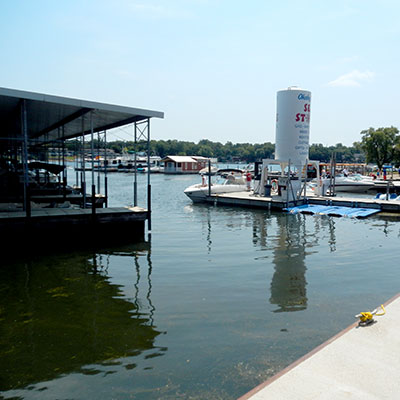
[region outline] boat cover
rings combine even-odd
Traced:
[[[364,218],[377,213],[381,211],[379,209],[357,208],[338,206],[315,205],[307,204],[303,205],[284,209],[286,211],[293,214],[301,213],[308,214],[324,215],[333,216],[344,216],[352,218]]]

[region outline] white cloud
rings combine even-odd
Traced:
[[[354,70],[346,74],[339,76],[336,80],[331,81],[326,85],[336,87],[357,87],[361,86],[361,83],[371,81],[375,75],[373,72],[369,71],[362,72],[358,70]]]

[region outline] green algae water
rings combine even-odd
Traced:
[[[199,180],[197,176],[152,175],[153,228],[151,238],[144,243],[57,253],[47,248],[47,255],[21,253],[3,259],[0,272],[0,398],[13,399],[236,399],[353,322],[355,314],[375,307],[399,292],[400,283],[398,265],[400,226],[399,220],[387,217],[372,217],[365,220],[319,216],[290,215],[265,211],[194,204],[183,194],[183,189]],[[111,174],[110,179],[110,206],[132,204],[132,174]],[[141,187],[146,185],[146,176],[139,176]]]

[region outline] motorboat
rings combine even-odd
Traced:
[[[162,162],[160,157],[156,156],[151,156],[150,159],[150,173],[160,173],[164,172],[164,162]],[[148,167],[146,166],[140,168],[138,167],[137,171],[140,172],[148,172]]]
[[[201,202],[205,201],[209,194],[219,194],[239,192],[249,191],[250,189],[248,183],[246,180],[246,175],[242,170],[226,169],[221,169],[216,172],[215,177],[209,177],[213,180],[209,191],[209,178],[208,174],[201,174],[203,183],[192,185],[185,189],[184,192],[193,202]]]
[[[335,192],[349,192],[356,193],[365,192],[375,187],[374,178],[357,174],[348,176],[340,175],[336,175],[334,181],[327,178],[322,178],[322,183],[325,189],[328,190],[330,185],[334,183],[334,188]]]
[[[370,177],[359,175],[352,175],[348,176],[340,175],[335,178],[335,192],[365,192],[375,187],[374,180]]]

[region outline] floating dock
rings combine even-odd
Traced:
[[[322,205],[302,204],[304,205],[283,209],[293,214],[303,213],[304,214],[336,216],[340,217],[344,216],[352,218],[364,218],[377,213],[381,211],[379,209],[367,208],[361,208],[338,206],[326,205]]]
[[[382,211],[394,213],[400,213],[400,202],[396,201],[373,199],[369,199],[350,197],[329,197],[311,196],[295,201],[285,201],[285,199],[279,196],[265,197],[250,192],[240,192],[220,194],[212,194],[206,198],[206,202],[219,205],[245,207],[272,210],[284,210],[282,209],[308,204],[326,206],[334,206],[360,208],[375,209]]]
[[[400,395],[399,383],[400,379],[400,336],[398,332],[398,325],[400,318],[400,294],[386,304],[386,315],[379,317],[375,317],[376,322],[364,327],[360,327],[355,323],[292,364],[276,375],[240,398],[239,400],[268,400],[272,399],[311,400],[333,399],[337,400],[352,399],[376,399],[397,400]]]

